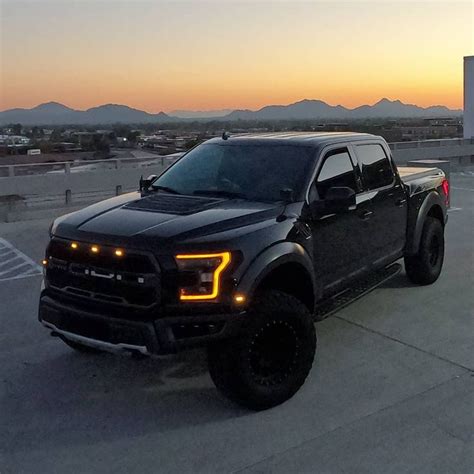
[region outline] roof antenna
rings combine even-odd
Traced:
[[[224,140],[228,140],[226,139],[230,138],[230,136],[227,131],[224,131],[222,135],[222,139]]]

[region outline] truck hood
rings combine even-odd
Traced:
[[[242,200],[174,195],[161,193],[143,196],[138,193],[129,193],[88,207],[82,210],[59,219],[56,223],[54,233],[65,238],[77,238],[102,235],[128,240],[150,238],[181,240],[196,238],[247,226],[277,217],[283,210],[282,203],[266,203]]]

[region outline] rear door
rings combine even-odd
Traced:
[[[370,238],[370,228],[368,222],[363,216],[370,213],[370,203],[366,198],[357,196],[357,208],[347,212],[336,214],[326,213],[322,211],[321,215],[312,219],[310,224],[312,228],[313,240],[313,250],[315,273],[317,278],[325,288],[325,294],[330,293],[350,276],[362,271],[368,266],[366,241]],[[323,200],[328,189],[337,186],[346,186],[352,188],[357,193],[362,192],[359,174],[355,159],[351,157],[350,147],[338,146],[327,150],[324,154],[314,181],[310,187],[308,201]]]
[[[388,150],[379,142],[357,142],[353,145],[360,169],[364,191],[361,196],[370,201],[372,214],[368,217],[367,222],[370,228],[370,237],[365,244],[368,246],[370,263],[377,268],[390,262],[402,254],[406,239],[407,209],[406,193],[401,182],[392,165]]]

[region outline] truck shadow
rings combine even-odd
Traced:
[[[95,355],[82,355],[60,345],[48,344],[48,355],[41,354],[41,361],[24,363],[18,360],[16,372],[7,375],[8,388],[0,402],[3,421],[1,425],[10,427],[10,433],[0,434],[0,443],[6,449],[15,449],[14,442],[21,438],[21,444],[41,449],[55,449],[82,444],[91,445],[105,441],[136,438],[151,433],[163,433],[177,429],[250,414],[218,394],[207,373],[206,359],[204,351],[195,351],[158,359],[136,359],[105,354]]]
[[[420,286],[411,282],[406,275],[404,271],[402,271],[378,287],[381,288],[390,288],[395,289],[412,288]]]

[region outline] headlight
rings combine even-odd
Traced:
[[[212,300],[218,297],[220,290],[221,280],[221,274],[231,261],[231,256],[230,252],[224,252],[220,253],[198,254],[184,254],[176,255],[175,257],[180,273],[180,281],[179,296],[181,301],[199,301]]]

